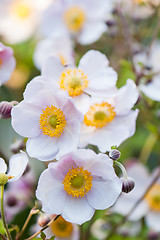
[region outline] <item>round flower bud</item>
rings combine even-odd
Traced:
[[[24,150],[25,148],[25,144],[23,140],[21,139],[17,139],[15,142],[10,145],[10,149],[12,153],[16,154],[17,153],[21,150]]]
[[[40,215],[38,219],[38,225],[42,227],[43,227],[48,224],[51,220],[51,219],[50,215],[46,214],[42,215]]]
[[[119,159],[121,155],[121,152],[119,150],[115,149],[111,150],[109,153],[109,157],[114,160],[115,160],[115,161]]]
[[[10,196],[7,200],[7,204],[9,207],[13,207],[17,205],[17,198],[14,196]]]
[[[148,240],[158,240],[159,238],[159,233],[152,231],[151,230],[148,234]]]
[[[19,102],[14,101],[10,102],[4,101],[1,102],[0,103],[0,119],[7,119],[11,118],[11,111],[14,106],[15,105]]]
[[[132,191],[135,185],[135,183],[133,179],[129,177],[127,178],[122,178],[122,191],[126,193],[128,193]]]
[[[5,185],[8,181],[8,176],[4,173],[0,173],[0,186],[1,186]]]

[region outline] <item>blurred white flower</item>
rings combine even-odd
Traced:
[[[47,7],[51,1],[52,0],[33,0],[35,1],[29,0],[11,0],[7,1],[2,1],[0,4],[0,33],[6,42],[13,44],[21,42],[27,40],[33,35],[40,20],[41,14],[43,10]]]
[[[76,147],[79,140],[80,128],[81,124],[83,120],[83,116],[76,108],[71,98],[61,91],[59,91],[56,85],[51,89],[44,88],[38,91],[39,83],[38,83],[33,86],[35,87],[30,89],[26,92],[24,101],[23,101],[13,108],[11,113],[12,117],[12,125],[16,132],[25,137],[29,138],[26,144],[26,148],[29,155],[43,161],[53,160],[55,158],[62,156],[62,155],[71,151]],[[44,77],[47,81],[48,81],[48,77]]]
[[[4,45],[0,42],[0,86],[9,80],[12,73],[15,68],[16,64],[16,61],[13,55],[13,51],[11,47],[8,47]]]
[[[117,176],[114,171],[113,162],[107,155],[99,153],[98,155],[91,150],[82,149],[81,151],[80,149],[76,151],[68,154],[61,157],[58,162],[54,163],[50,163],[48,167],[40,176],[36,193],[37,198],[42,201],[42,210],[47,213],[54,214],[61,214],[63,218],[67,221],[74,223],[81,224],[91,219],[96,209],[104,209],[108,208],[113,205],[117,198],[121,192],[122,188],[121,180]]]
[[[72,46],[72,44],[69,38],[64,35],[59,37],[43,39],[44,40],[39,41],[36,47],[33,58],[35,66],[36,66],[40,71],[43,64],[49,56],[54,56],[60,58],[62,64],[64,65],[73,64],[74,62],[74,54]]]
[[[132,136],[135,131],[136,119],[139,112],[137,108],[135,111],[131,110],[138,98],[138,91],[135,84],[132,80],[128,80],[126,85],[119,89],[115,95],[109,98],[94,98],[92,102],[88,104],[88,110],[84,114],[84,121],[82,125],[81,132],[79,147],[84,147],[89,144],[97,145],[100,151],[103,152],[110,151],[113,145],[119,146],[124,140]]]
[[[137,72],[140,72],[143,68],[143,72],[146,74],[153,74],[153,78],[151,75],[151,81],[150,81],[147,83],[141,83],[139,86],[139,88],[146,96],[155,101],[160,101],[160,66],[159,62],[160,56],[160,41],[155,41],[150,50],[146,49],[146,51],[142,52],[139,53],[134,56],[134,61]],[[142,63],[142,67],[141,65]]]
[[[72,37],[81,44],[90,44],[98,40],[101,36],[107,29],[105,22],[111,13],[113,8],[113,4],[111,0],[83,0],[79,1],[75,0],[56,0],[45,12],[42,21],[42,32],[46,37],[59,36],[63,35],[64,33]]]

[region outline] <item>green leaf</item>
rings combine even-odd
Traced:
[[[3,236],[5,233],[5,229],[3,225],[3,222],[0,218],[0,232]]]
[[[41,235],[41,238],[45,240],[46,238],[46,236],[44,232],[41,232],[40,237]]]

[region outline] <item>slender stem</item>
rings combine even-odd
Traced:
[[[56,217],[52,219],[49,223],[40,230],[28,238],[24,240],[30,240],[34,238],[47,228],[55,221],[59,218],[57,217],[60,217],[60,215],[57,215]]]
[[[7,224],[5,218],[4,211],[3,202],[4,190],[4,186],[5,185],[1,186],[1,214],[4,227],[6,231],[6,234],[9,240],[12,240],[12,238],[9,232]]]
[[[143,147],[139,157],[139,161],[145,163],[148,159],[155,144],[157,140],[157,135],[156,135],[152,133],[151,133],[148,137]]]
[[[33,215],[38,213],[39,212],[38,208],[36,211],[36,206],[34,206],[31,210],[22,228],[21,232],[17,235],[16,240],[19,240],[22,235],[24,232],[30,220]]]
[[[116,161],[115,160],[114,165],[117,165],[121,170],[123,174],[123,176],[126,180],[128,177],[127,172],[125,168],[120,162]]]
[[[156,183],[160,176],[160,169],[159,169],[156,175],[153,179],[149,186],[148,187],[145,192],[140,199],[136,202],[135,203],[126,216],[123,217],[121,221],[114,226],[113,227],[110,232],[106,239],[107,240],[109,240],[115,233],[117,229],[118,228],[126,222],[126,221],[129,217],[134,211],[141,202],[146,196],[155,183]]]
[[[1,234],[0,233],[0,237],[4,240],[7,240],[7,238]]]

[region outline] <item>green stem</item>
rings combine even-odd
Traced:
[[[117,165],[121,170],[124,178],[127,179],[128,177],[127,172],[125,168],[120,162],[116,161],[115,160],[114,165]]]
[[[8,240],[12,240],[12,238],[9,232],[6,222],[4,212],[3,202],[4,190],[4,186],[5,185],[1,186],[1,214],[4,227],[6,231],[6,234],[8,238]]]
[[[156,142],[157,140],[157,135],[156,135],[152,133],[148,136],[148,137],[143,147],[139,157],[139,161],[145,163],[148,159]]]

